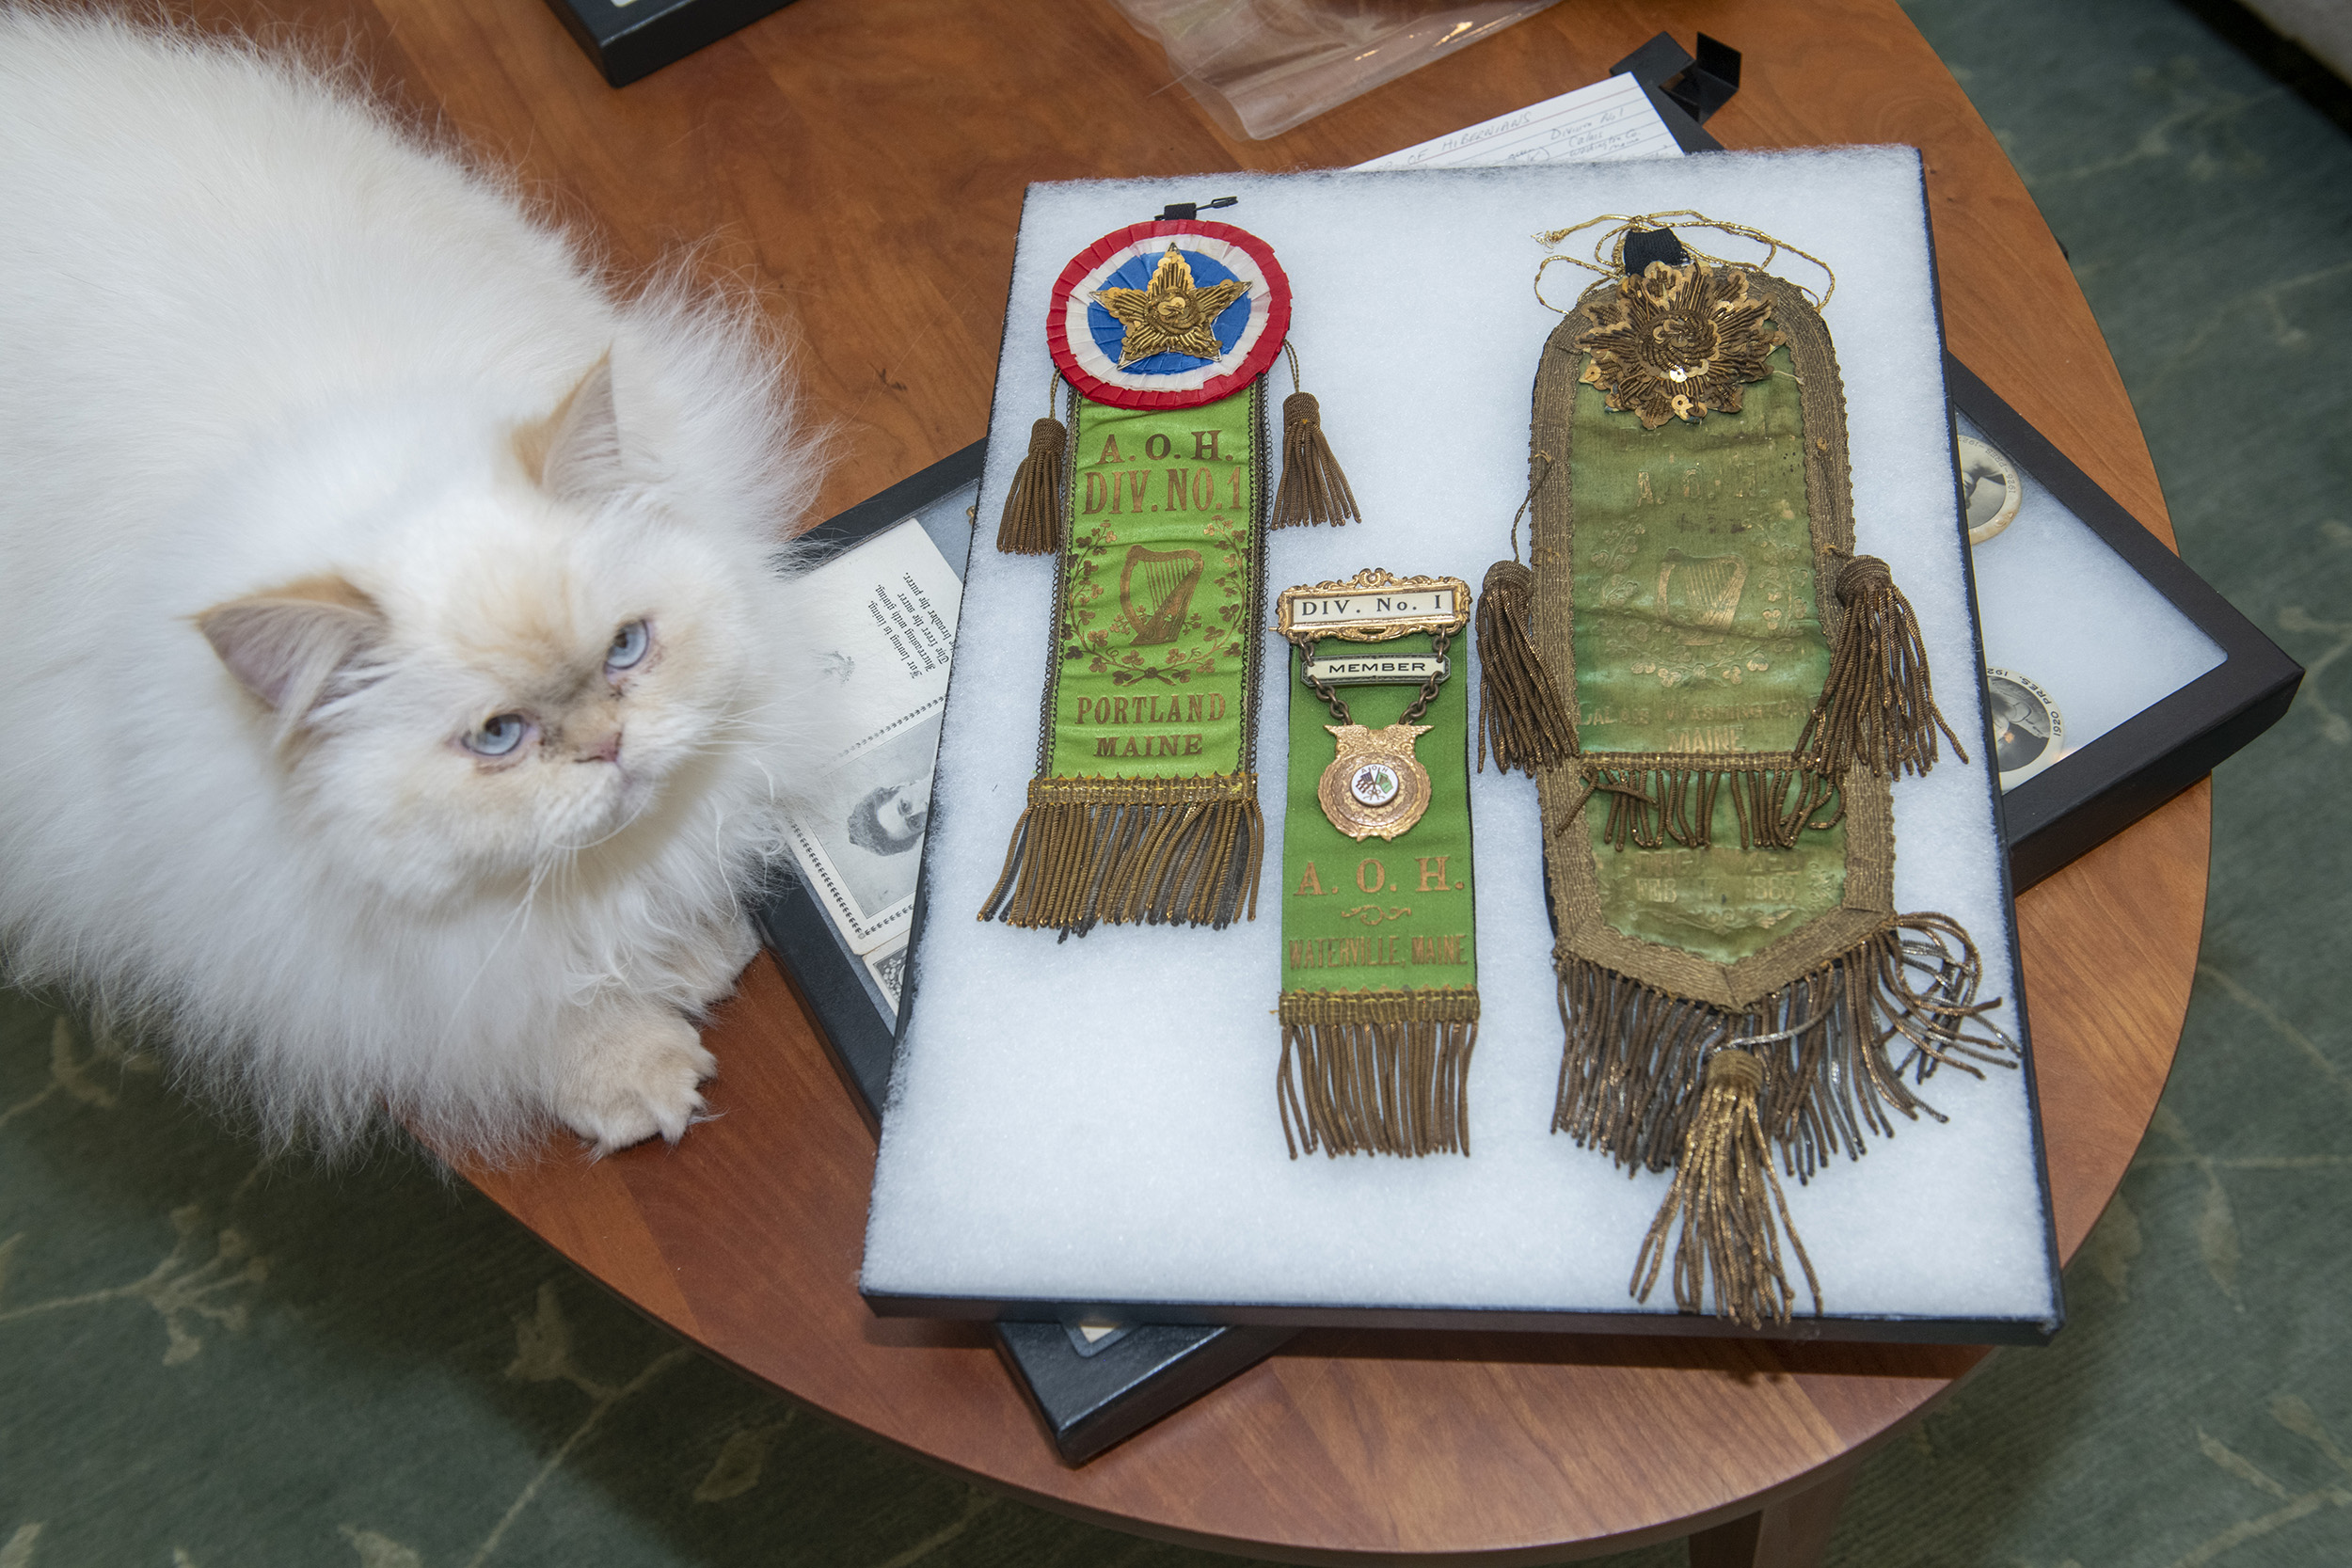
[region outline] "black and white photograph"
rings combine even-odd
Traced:
[[[1982,545],[2005,531],[2015,518],[2023,499],[2023,483],[2017,468],[2005,454],[1979,437],[1963,434],[1958,436],[1958,459],[1968,539],[1972,546]]]
[[[861,956],[873,949],[882,938],[901,931],[911,911],[930,804],[943,706],[933,704],[882,737],[852,753],[829,772],[821,800],[792,823],[793,847],[812,886]]]
[[[909,945],[907,935],[901,933],[887,945],[864,956],[862,960],[868,974],[895,1009],[901,1004]]]
[[[1994,736],[1995,764],[2003,790],[2010,788],[2055,764],[2065,753],[2063,720],[2056,704],[2047,691],[2029,678],[2005,669],[1988,668],[1987,689]]]
[[[961,591],[955,572],[920,525],[912,520],[882,532],[809,574],[824,592],[861,609],[842,621],[841,646],[825,651],[820,668],[872,715],[871,727],[834,762],[819,801],[791,822],[791,842],[802,875],[853,955],[866,958],[894,938],[902,942],[920,858]]]

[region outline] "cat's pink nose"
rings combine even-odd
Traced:
[[[583,749],[578,753],[580,762],[616,762],[622,740],[621,732],[616,729],[591,747]]]

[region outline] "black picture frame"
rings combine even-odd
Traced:
[[[1127,1324],[1091,1343],[1058,1323],[1003,1323],[993,1326],[997,1349],[1065,1463],[1081,1464],[1253,1365],[1292,1337],[1294,1330],[1143,1323]],[[758,913],[766,942],[826,1047],[829,1058],[865,1122],[878,1133],[895,1056],[896,1033],[824,910],[796,877],[771,891]],[[803,560],[813,565],[836,556],[979,480],[986,448],[986,441],[974,443],[803,534]]]
[[[2022,893],[2142,818],[2206,775],[2285,714],[2304,670],[1964,365],[1947,353],[1945,372],[1951,404],[2085,525],[2182,615],[2223,650],[2223,662],[2042,771],[2002,792],[2001,802],[2013,891]]]
[[[896,1028],[885,1017],[858,963],[840,941],[831,918],[796,874],[773,887],[757,914],[762,931],[787,979],[826,1044],[829,1057],[868,1127],[879,1133],[881,1110],[886,1099],[896,1047]],[[806,567],[820,564],[979,481],[986,445],[985,440],[971,445],[803,532],[797,541],[799,561]]]

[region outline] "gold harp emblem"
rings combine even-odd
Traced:
[[[1702,633],[1722,633],[1732,627],[1749,569],[1744,559],[1737,555],[1707,558],[1686,558],[1678,550],[1669,549],[1661,567],[1657,594],[1660,615],[1670,624]],[[1712,641],[1710,636],[1699,640]]]
[[[1198,550],[1155,551],[1140,545],[1130,547],[1119,578],[1120,609],[1135,633],[1130,646],[1160,645],[1177,641],[1182,633],[1191,599],[1203,571],[1203,558]]]

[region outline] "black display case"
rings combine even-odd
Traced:
[[[2064,717],[2068,682],[2115,687],[2095,734],[2050,736],[2055,753],[2003,776],[2002,810],[2013,887],[2021,893],[2128,827],[2208,773],[2284,715],[2303,670],[1958,359],[1947,356],[1947,382],[1954,416],[1957,466],[1967,484],[1968,442],[1978,438],[2023,472],[2017,515],[1970,552],[1997,728],[2006,697]],[[2022,570],[2007,557],[2072,524],[2082,529],[2070,548],[2044,553],[2056,569]],[[2130,687],[2169,684],[2159,670],[2192,671],[2203,671],[2142,705]],[[2042,679],[2022,671],[2010,691],[2008,666],[2047,659]],[[2005,589],[2024,602],[2000,603]]]
[[[2003,809],[2014,887],[2023,890],[2114,835],[2210,771],[2285,712],[2302,670],[1959,361],[1947,358],[1958,476],[1963,437],[1987,442],[2029,481],[2006,529],[2054,530],[2077,522],[2096,544],[2074,540],[2073,561],[2087,562],[2102,546],[2113,562],[2043,588],[2065,600],[2069,623],[2106,628],[2115,658],[2135,658],[2134,626],[2153,636],[2194,636],[2211,642],[2209,667],[2004,789]],[[1204,1393],[1274,1351],[1295,1332],[1285,1327],[1148,1323],[1071,1325],[1059,1322],[995,1323],[998,1347],[1065,1462],[1079,1464]],[[844,1083],[871,1126],[886,1101],[896,1037],[895,1018],[817,902],[797,883],[771,896],[761,915],[770,944],[829,1047]],[[931,515],[933,537],[955,563],[963,560],[936,526],[941,507],[965,508],[980,474],[986,443],[977,443],[812,531],[807,539],[818,559],[837,553],[907,519]],[[2000,581],[2000,562],[1980,544],[1973,560],[1981,622],[1987,585]],[[2015,551],[2031,534],[2002,533],[1987,544]],[[2099,584],[2135,604],[2103,604]],[[2057,624],[2036,610],[2026,622]]]
[[[781,8],[789,0],[547,0],[550,8],[612,87],[622,87],[675,61]]]

